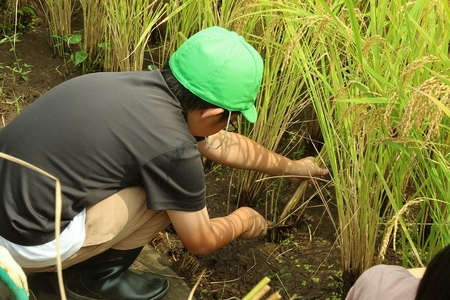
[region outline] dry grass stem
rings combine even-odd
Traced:
[[[192,300],[194,297],[195,291],[199,285],[201,281],[205,274],[205,270],[203,270],[201,274],[197,277],[199,278],[197,279],[195,284],[191,290],[190,294],[189,295],[188,300]]]

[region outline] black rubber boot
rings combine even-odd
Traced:
[[[65,271],[65,286],[68,299],[81,299],[85,300],[90,299],[127,300],[154,300],[159,299],[165,295],[168,289],[168,281],[163,277],[148,273],[139,274],[128,269],[138,256],[143,247],[131,250],[118,250],[110,249],[103,253],[87,260],[70,268]]]

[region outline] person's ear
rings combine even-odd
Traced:
[[[202,118],[205,119],[211,117],[215,117],[224,113],[224,109],[222,108],[207,108],[209,109],[204,109],[202,112]]]

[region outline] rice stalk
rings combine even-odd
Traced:
[[[200,265],[199,261],[195,257],[188,253],[184,253],[180,255],[180,256],[177,260],[173,260],[173,265],[178,274],[189,280],[193,278],[194,274],[199,270]]]
[[[389,222],[385,230],[385,234],[382,240],[381,244],[381,248],[378,254],[378,263],[382,263],[384,261],[388,246],[389,246],[391,237],[393,239],[394,251],[395,249],[395,241],[398,229],[398,225],[402,216],[411,206],[420,205],[426,199],[412,199],[405,203],[400,210],[397,211]],[[420,262],[420,255],[418,255],[418,252],[414,246],[414,252],[416,253],[416,257]]]
[[[164,12],[165,5],[162,1],[140,0],[133,0],[129,1],[121,0],[102,0],[102,4],[104,5],[106,33],[105,38],[106,47],[105,49],[104,70],[109,71],[121,71],[142,70],[144,66],[144,54],[146,49],[146,45],[150,37],[150,33],[161,18]]]
[[[304,89],[298,69],[293,61],[299,59],[296,51],[302,32],[300,23],[292,21],[296,12],[301,10],[288,6],[288,1],[274,3],[270,1],[257,1],[248,5],[245,9],[241,9],[242,15],[236,15],[237,19],[233,24],[248,34],[249,39],[254,38],[253,43],[257,49],[262,55],[265,62],[262,89],[256,104],[260,116],[254,125],[244,124],[243,133],[250,136],[259,143],[269,149],[276,151],[283,136],[292,124],[297,122],[296,118],[308,103],[304,96]],[[257,199],[267,182],[261,179],[266,177],[266,175],[249,171],[243,171],[237,180],[240,202],[246,205],[254,205]],[[247,24],[243,28],[242,24]],[[250,8],[255,11],[249,11]]]
[[[54,216],[55,224],[55,235],[56,257],[56,261],[57,279],[58,285],[60,292],[60,296],[62,300],[66,300],[66,295],[64,287],[63,276],[62,261],[60,251],[60,229],[62,209],[62,199],[61,184],[58,178],[57,178],[43,170],[29,163],[18,158],[2,152],[0,152],[0,158],[10,161],[21,166],[32,170],[50,179],[55,181],[55,218]]]
[[[83,51],[88,54],[88,58],[82,64],[82,73],[87,73],[95,69],[101,69],[101,65],[104,58],[105,40],[106,27],[105,24],[105,13],[104,6],[97,0],[80,0],[80,2],[83,14],[83,44],[82,42]]]
[[[69,36],[72,32],[72,15],[74,7],[75,1],[71,0],[38,0],[41,8],[41,12],[47,22],[49,30],[50,35],[49,39],[52,46],[60,57],[63,57],[68,50],[68,44],[63,42],[63,38]]]
[[[444,88],[437,88],[434,81],[428,81],[431,73],[447,69],[449,57],[441,52],[448,53],[448,35],[444,29],[448,24],[448,10],[447,5],[437,13],[442,4],[435,1],[418,1],[404,5],[401,1],[384,2],[380,7],[376,1],[354,2],[344,1],[344,7],[337,8],[342,2],[335,1],[329,4],[319,0],[314,18],[328,20],[319,27],[317,22],[308,24],[308,30],[314,32],[320,29],[324,34],[304,37],[301,44],[305,58],[302,63],[307,90],[316,111],[324,138],[324,147],[332,174],[339,216],[339,236],[344,274],[348,275],[346,284],[348,288],[361,272],[372,265],[379,237],[377,232],[383,232],[386,220],[391,219],[413,196],[408,191],[409,185],[414,182],[415,172],[426,169],[425,161],[417,162],[418,153],[427,153],[423,137],[432,140],[442,135],[442,113],[431,115],[414,110],[410,95],[414,95],[416,101],[425,102],[436,111],[436,107],[417,93],[412,92],[415,88],[445,95]],[[406,245],[416,243],[415,238],[408,231],[409,227],[403,226],[401,234]],[[421,128],[407,125],[407,107],[412,115],[423,123]],[[423,195],[430,194],[428,189],[421,186]],[[403,134],[399,134],[400,128],[404,129]],[[428,61],[426,57],[437,57]],[[411,63],[423,61],[415,66]]]
[[[212,1],[200,0],[202,1],[192,0],[183,1],[177,0],[168,0],[165,9],[164,16],[158,24],[165,28],[161,42],[161,46],[157,49],[151,49],[158,54],[156,65],[163,66],[168,60],[173,52],[175,52],[181,44],[191,36],[200,30],[213,25],[220,25],[218,19],[221,1],[216,0]]]
[[[415,244],[423,256],[422,258],[428,262],[436,253],[450,242],[450,236],[449,232],[450,226],[450,199],[448,195],[450,170],[449,157],[449,126],[448,128],[449,115],[446,114],[445,118],[441,124],[439,130],[439,136],[435,137],[433,142],[426,142],[426,151],[417,151],[415,158],[419,163],[420,168],[417,168],[413,178],[417,197],[428,197],[421,209],[417,214],[412,231],[417,233],[416,243]],[[411,265],[415,266],[415,261],[409,262],[410,258],[405,255],[403,259]]]

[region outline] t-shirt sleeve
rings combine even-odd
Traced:
[[[420,279],[414,277],[403,267],[391,265],[376,265],[363,272],[350,290],[345,299],[348,300],[396,300],[400,299],[405,300],[414,300]]]
[[[159,155],[153,158],[146,164],[140,168],[140,177],[142,184],[146,191],[148,208],[152,210],[172,210],[195,211],[202,210],[205,206],[205,178],[203,166],[200,155],[195,144],[190,144],[180,148],[174,149]]]

